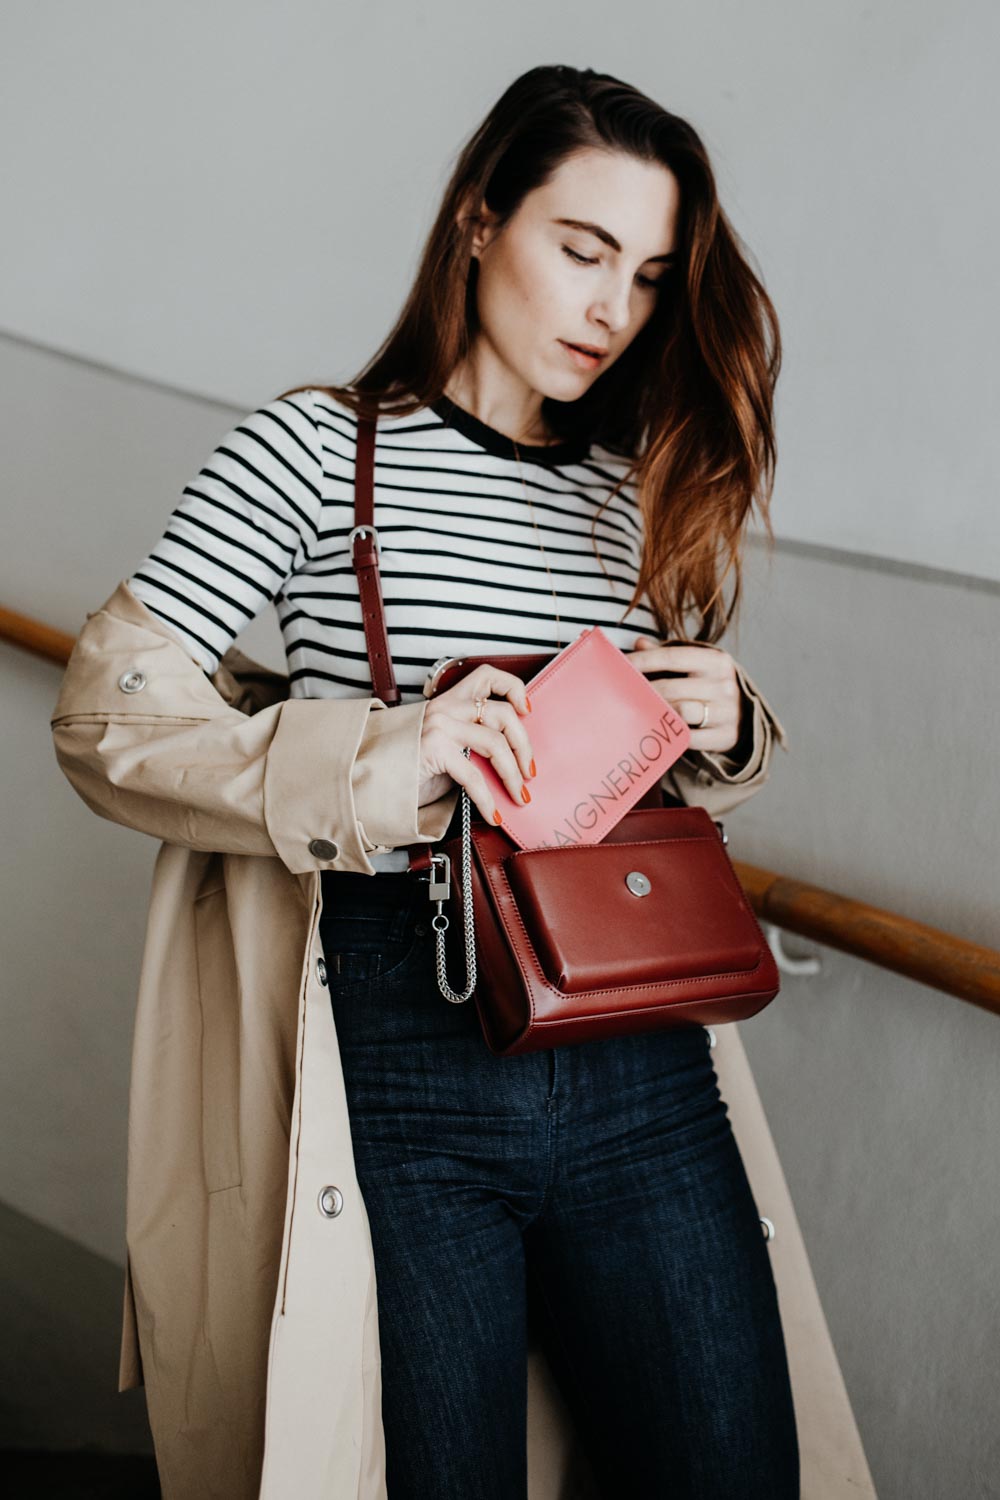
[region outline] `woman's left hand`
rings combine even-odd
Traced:
[[[690,726],[690,749],[726,753],[736,747],[739,737],[742,698],[733,658],[721,648],[710,649],[694,644],[661,645],[648,636],[639,636],[629,657],[633,665],[645,675],[668,671],[686,675],[651,681],[651,685]]]

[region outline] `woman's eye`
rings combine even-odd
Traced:
[[[562,248],[565,254],[578,263],[593,265],[599,263],[597,259],[589,259],[571,249],[571,248],[563,244]]]
[[[593,265],[599,264],[599,259],[595,258],[591,259],[580,254],[567,245],[562,245],[563,252],[575,262],[580,264]],[[640,276],[636,279],[643,288],[654,289],[659,286],[661,282],[666,277],[651,278]]]

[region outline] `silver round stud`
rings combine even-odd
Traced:
[[[331,1218],[338,1216],[342,1210],[344,1201],[342,1192],[336,1186],[328,1185],[321,1190],[318,1199],[319,1208],[324,1217]]]

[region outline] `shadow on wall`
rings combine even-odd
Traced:
[[[159,1496],[143,1390],[117,1392],[123,1283],[122,1267],[5,1205],[0,1205],[0,1282],[4,1289],[0,1354],[0,1481],[7,1496],[82,1497],[129,1496],[136,1500]]]

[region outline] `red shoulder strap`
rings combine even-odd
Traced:
[[[387,634],[379,572],[379,548],[377,532],[374,526],[374,458],[376,418],[359,416],[355,467],[354,526],[351,535],[353,565],[358,581],[373,693],[388,706],[397,706],[402,699],[396,683]]]
[[[395,678],[386,629],[378,563],[378,540],[374,522],[374,458],[376,418],[359,417],[355,471],[355,526],[351,536],[353,565],[358,581],[367,649],[374,694],[390,707],[400,705],[401,697]],[[408,846],[411,870],[421,875],[430,869],[430,854],[438,845],[422,843]]]

